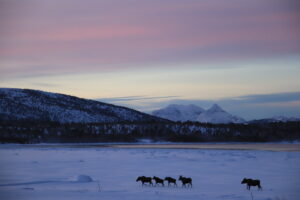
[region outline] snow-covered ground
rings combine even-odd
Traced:
[[[5,145],[0,147],[0,199],[10,200],[25,199],[35,200],[54,199],[82,199],[86,200],[93,199],[115,200],[120,199],[124,200],[147,199],[155,200],[159,199],[186,200],[192,199],[215,200],[251,200],[251,194],[241,182],[244,177],[261,179],[263,190],[259,191],[255,188],[251,189],[254,200],[298,200],[300,196],[300,152],[282,152],[247,150],[214,150],[192,149],[133,149],[107,148],[49,147],[30,147]],[[193,188],[182,188],[180,183],[178,187],[160,187],[142,186],[134,180],[140,175],[162,177],[169,176],[177,178],[181,175],[193,178]]]

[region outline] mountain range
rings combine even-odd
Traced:
[[[224,124],[229,123],[245,123],[245,120],[240,117],[235,116],[230,114],[222,109],[219,105],[215,104],[210,108],[206,110],[202,108],[195,105],[180,105],[172,104],[162,109],[153,111],[152,114],[155,116],[167,119],[174,121],[182,121],[180,122],[189,121],[196,121],[204,123]]]
[[[0,120],[14,120],[47,121],[66,123],[97,123],[142,122],[155,122],[168,121],[163,119],[131,109],[114,105],[67,95],[28,89],[22,89],[0,88]]]
[[[300,121],[300,117],[273,116],[275,117],[262,119],[247,121],[240,117],[231,114],[226,111],[216,104],[212,105],[209,109],[206,110],[198,106],[192,104],[188,105],[171,104],[166,107],[152,112],[152,115],[163,118],[173,121],[177,122],[181,122],[192,121],[197,122],[217,124],[242,123],[266,123],[287,122]]]
[[[215,104],[210,108],[206,110],[196,105],[180,105],[172,104],[164,108],[152,112],[152,115],[144,113],[128,108],[114,105],[93,100],[85,99],[67,95],[36,90],[26,89],[0,88],[0,120],[3,121],[7,120],[11,121],[20,120],[56,122],[63,123],[111,123],[132,122],[136,123],[147,122],[159,122],[178,121],[182,122],[191,121],[195,121],[204,123],[223,124],[232,123],[268,123],[279,122],[300,121],[300,118],[292,117],[284,117],[282,116],[264,119],[248,121],[247,122],[242,118],[231,114],[222,109],[219,105]]]
[[[295,122],[300,121],[300,118],[298,117],[294,117],[278,116],[273,116],[275,117],[262,119],[257,120],[253,120],[249,122],[252,123],[269,123],[284,122]]]

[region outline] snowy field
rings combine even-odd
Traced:
[[[140,200],[144,199],[155,200],[161,199],[184,200],[194,199],[213,200],[252,200],[251,193],[246,190],[246,185],[241,185],[241,180],[245,177],[249,178],[260,179],[263,188],[262,192],[252,187],[252,195],[254,200],[300,200],[300,152],[283,152],[248,150],[216,150],[194,149],[147,149],[105,148],[51,147],[34,147],[3,145],[0,149],[0,199],[9,200],[27,199],[32,200],[60,199],[109,200]],[[169,176],[177,178],[181,175],[193,178],[193,188],[183,188],[178,182],[178,187],[160,187],[143,186],[136,182],[136,178],[141,175],[162,177]]]

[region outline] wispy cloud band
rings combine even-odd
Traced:
[[[121,97],[105,98],[99,98],[95,100],[97,100],[105,102],[126,102],[133,101],[150,100],[159,100],[164,99],[164,100],[168,99],[168,100],[176,98],[178,98],[181,96],[156,96],[152,97],[146,96],[127,96],[125,97]]]
[[[106,99],[106,102],[115,103],[120,105],[129,106],[136,109],[148,112],[164,107],[170,104],[194,104],[206,108],[210,107],[213,103],[218,103],[228,111],[241,116],[247,119],[251,119],[267,117],[271,117],[277,115],[300,116],[300,92],[290,92],[286,93],[259,94],[248,95],[228,98],[218,99],[184,99],[176,98],[176,96],[166,97],[160,98],[159,96],[160,101],[155,101],[156,97],[152,98],[144,98],[140,96],[135,96],[128,98],[124,97],[113,99]],[[131,101],[133,100],[139,100],[139,102]]]
[[[70,1],[48,0],[42,1],[30,0],[25,3],[21,1],[2,1],[1,6],[0,29],[0,54],[1,64],[0,73],[11,76],[23,74],[45,74],[76,73],[87,70],[94,71],[117,70],[135,67],[148,67],[158,63],[197,62],[195,63],[260,58],[295,54],[299,55],[300,51],[299,39],[300,31],[300,8],[296,1],[292,0],[256,0],[242,1],[238,0],[220,1],[198,1],[194,0],[182,1],[177,0],[153,1],[108,0],[100,1],[91,0],[85,1]]]

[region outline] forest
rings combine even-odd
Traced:
[[[154,142],[160,141],[179,142],[266,142],[291,141],[300,140],[300,122],[257,123],[243,124],[209,124],[194,122],[187,122],[183,123],[177,122],[160,122],[134,123],[130,122],[116,123],[64,123],[41,121],[0,121],[0,143],[82,143],[105,142],[137,142],[143,139],[148,139]]]

